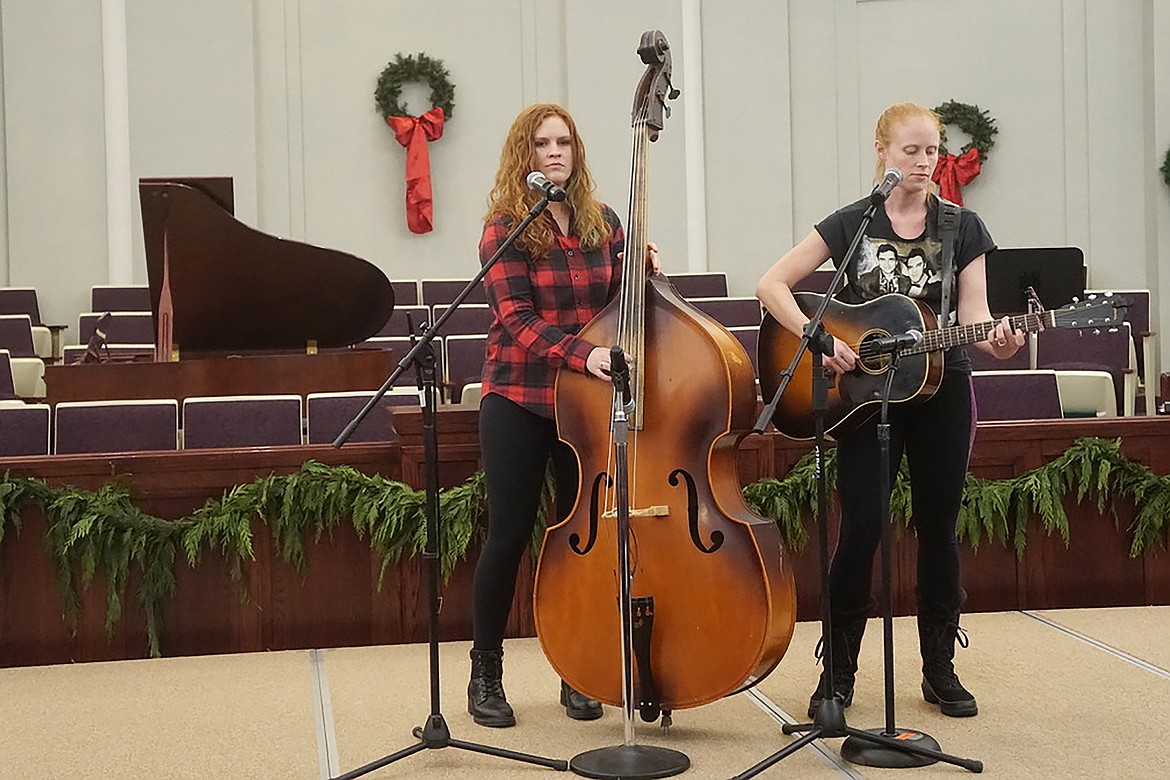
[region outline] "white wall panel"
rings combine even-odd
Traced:
[[[43,300],[41,311],[44,321],[74,325],[65,337],[76,331],[76,313],[88,304],[89,286],[105,281],[107,275],[104,138],[100,4],[47,0],[36,3],[3,3],[4,98],[9,280],[12,285],[37,287]]]
[[[831,5],[823,0],[791,0],[788,33],[789,85],[791,127],[792,207],[791,221],[793,243],[803,238],[821,218],[856,194],[855,186],[842,193],[838,183],[841,171],[837,85],[839,65],[837,57],[836,18]],[[787,249],[780,245],[773,251],[776,258]],[[847,159],[855,160],[858,153],[855,149]]]
[[[672,110],[658,141],[648,146],[649,238],[660,246],[665,271],[686,271],[686,240],[685,111],[693,110],[688,101],[688,85],[683,82],[684,58],[702,53],[684,51],[680,3],[667,0],[632,4],[619,0],[593,0],[589,2],[570,2],[566,5],[567,49],[567,102],[588,145],[588,158],[601,198],[613,207],[625,223],[627,218],[632,150],[631,110],[635,88],[646,67],[636,54],[642,31],[660,29],[671,45],[673,83],[681,92],[680,97],[670,103]]]
[[[704,106],[706,179],[707,187],[708,265],[726,272],[731,295],[753,295],[758,278],[794,240],[792,223],[793,201],[793,141],[791,112],[788,2],[762,4],[748,0],[709,2],[703,5]],[[797,234],[802,237],[809,227],[804,226]]]
[[[169,0],[162,2],[126,2],[127,52],[129,75],[131,166],[135,186],[139,178],[169,176],[229,176],[233,178],[235,216],[250,227],[257,224],[257,169],[256,80],[252,5],[234,0],[203,0],[198,4]],[[135,191],[134,213],[135,283],[147,282],[139,205]]]
[[[1028,5],[1031,13],[1020,13],[1021,5],[1013,0],[983,0],[975,13],[971,3],[954,0],[891,0],[858,5],[859,27],[866,31],[865,47],[869,56],[861,56],[859,117],[864,124],[864,138],[871,151],[863,159],[864,172],[871,176],[875,158],[872,152],[873,126],[882,109],[893,102],[910,101],[936,106],[950,99],[982,107],[995,119],[999,132],[982,173],[963,192],[965,204],[979,212],[1000,246],[1061,246],[1065,240],[1062,43],[1059,0],[1036,0]],[[948,150],[956,152],[969,139],[957,128],[948,129]],[[935,48],[945,41],[945,53]]]
[[[1086,5],[1087,54],[1088,159],[1082,163],[1087,166],[1090,198],[1090,230],[1086,253],[1091,287],[1129,289],[1145,287],[1144,193],[1142,187],[1147,160],[1143,157],[1143,86],[1142,10],[1139,4],[1106,4],[1090,2]]]
[[[504,135],[524,101],[521,4],[463,1],[443,3],[445,13],[421,13],[414,2],[302,2],[299,45],[301,52],[301,89],[305,169],[306,239],[312,243],[352,252],[379,265],[392,278],[472,276],[478,267],[476,250],[488,191],[492,184]],[[379,74],[396,53],[420,53],[443,62],[456,88],[454,115],[445,125],[443,137],[429,145],[434,197],[434,232],[421,235],[410,234],[405,217],[405,151],[376,109],[373,95]],[[414,92],[407,105],[416,116],[431,107],[426,89]]]

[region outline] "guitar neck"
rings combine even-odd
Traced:
[[[992,331],[999,321],[992,321],[954,326],[935,330],[927,331],[919,343],[905,350],[902,354],[917,354],[934,352],[985,340],[988,333]],[[1055,326],[1055,312],[1051,310],[1039,313],[1032,313],[1013,316],[1009,318],[1013,330],[1023,330],[1029,332],[1037,332],[1041,326],[1050,328]]]

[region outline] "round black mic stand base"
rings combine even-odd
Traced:
[[[572,758],[569,763],[569,770],[581,776],[591,778],[605,778],[615,780],[639,780],[643,778],[662,778],[674,776],[687,770],[690,765],[689,757],[679,751],[653,746],[623,744],[586,751]]]
[[[924,755],[894,748],[862,738],[850,736],[841,745],[841,756],[851,763],[882,768],[910,768],[930,765],[936,763],[938,759]],[[892,732],[888,732],[883,728],[864,729],[864,732],[895,740],[901,744],[937,751],[941,750],[940,744],[932,737],[924,733],[910,729],[895,728]]]

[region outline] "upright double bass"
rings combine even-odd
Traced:
[[[738,441],[750,431],[756,410],[754,372],[747,352],[727,330],[683,300],[663,276],[650,274],[642,254],[647,241],[647,146],[658,137],[672,92],[670,47],[660,31],[644,32],[638,51],[647,67],[636,89],[633,114],[633,156],[630,207],[620,295],[581,331],[580,337],[598,346],[620,345],[629,359],[633,408],[629,417],[628,484],[631,613],[633,617],[634,689],[643,720],[654,720],[659,712],[700,706],[755,684],[776,666],[791,640],[795,617],[794,577],[776,524],[752,513],[744,501],[734,462]],[[559,436],[575,451],[580,468],[579,492],[570,517],[546,531],[536,573],[534,611],[538,636],[551,665],[572,687],[606,704],[622,705],[623,674],[613,435],[614,388],[590,375],[563,370],[556,376],[555,401]]]

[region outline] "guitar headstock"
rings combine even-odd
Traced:
[[[1057,327],[1078,328],[1095,327],[1112,325],[1123,320],[1126,310],[1130,303],[1128,299],[1111,293],[1092,293],[1083,300],[1078,300],[1052,312],[1053,316],[1053,324]]]

